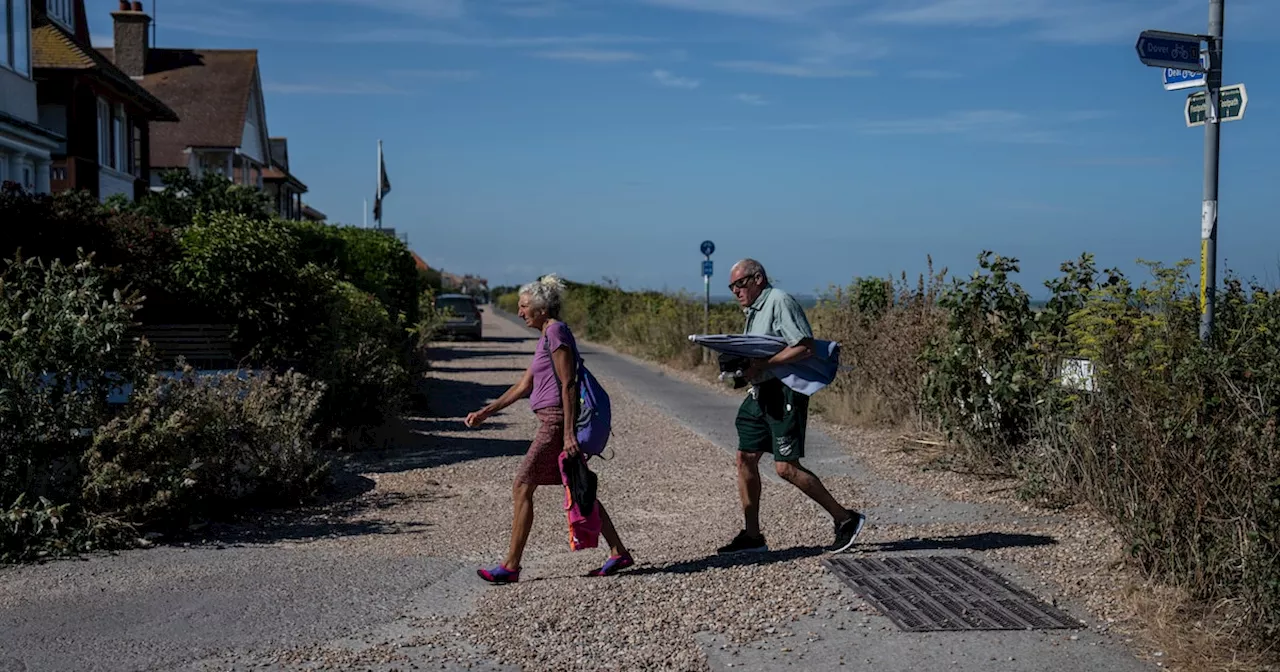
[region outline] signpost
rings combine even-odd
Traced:
[[[1198,35],[1151,30],[1141,32],[1135,47],[1139,58],[1146,66],[1201,71],[1205,69],[1200,59],[1202,36]]]
[[[1206,77],[1205,73],[1181,69],[1164,68],[1162,80],[1165,90],[1178,90],[1201,87],[1205,85]]]
[[[1248,99],[1243,83],[1222,89],[1224,0],[1209,0],[1208,34],[1198,35],[1151,30],[1141,32],[1135,46],[1139,60],[1147,66],[1163,68],[1163,84],[1166,91],[1203,87],[1204,91],[1192,93],[1184,106],[1184,117],[1189,127],[1204,125],[1205,129],[1204,154],[1204,175],[1201,220],[1200,339],[1207,343],[1212,333],[1214,310],[1213,305],[1216,280],[1216,255],[1221,122],[1243,118]],[[1208,48],[1202,50],[1202,41]]]
[[[713,264],[711,257],[715,250],[715,244],[710,240],[704,240],[700,246],[700,251],[704,256],[704,260],[702,264],[702,273],[704,280],[705,297],[704,302],[704,333],[710,333],[709,314],[710,298],[709,300],[710,288],[710,279],[713,273]],[[703,348],[703,362],[707,361],[708,354],[707,349]]]
[[[1208,70],[1207,52],[1203,50],[1200,54],[1201,71],[1176,68],[1162,68],[1162,83],[1165,90],[1179,90],[1204,86],[1206,81],[1206,75],[1204,71]]]
[[[1247,92],[1243,83],[1226,87],[1222,87],[1219,91],[1217,111],[1217,122],[1223,122],[1241,119],[1244,115],[1248,100]],[[1189,94],[1184,111],[1184,116],[1188,127],[1192,127],[1205,125],[1208,117],[1215,112],[1207,105],[1207,94],[1201,91]]]

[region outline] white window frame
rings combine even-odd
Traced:
[[[75,32],[74,4],[73,0],[47,0],[47,15],[62,25],[70,31]]]
[[[0,0],[0,37],[4,37],[0,44],[0,67],[18,74],[29,79],[31,75],[32,60],[31,55],[31,15],[30,0]]]
[[[117,104],[113,106],[112,125],[112,138],[114,153],[112,168],[122,173],[131,173],[127,164],[128,149],[127,118],[122,104]]]
[[[98,165],[103,166],[111,166],[111,106],[105,99],[98,97],[97,102],[97,127]]]

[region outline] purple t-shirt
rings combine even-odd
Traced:
[[[562,406],[560,385],[556,377],[551,353],[563,345],[571,348],[571,353],[576,347],[572,333],[565,323],[557,321],[549,325],[539,339],[532,362],[533,388],[530,398],[531,409],[535,411],[544,408]]]

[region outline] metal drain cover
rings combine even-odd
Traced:
[[[895,556],[878,558],[833,557],[822,561],[833,573],[905,631],[1014,630],[1080,628],[1087,627],[1060,610],[1045,603],[971,558],[963,556]]]

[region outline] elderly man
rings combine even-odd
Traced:
[[[803,456],[809,397],[784,385],[771,371],[772,367],[802,360],[815,354],[813,334],[803,309],[793,297],[770,285],[765,269],[755,259],[742,259],[731,268],[729,287],[746,314],[745,333],[782,337],[788,346],[767,360],[754,360],[744,374],[751,387],[741,405],[735,422],[739,438],[737,459],[739,492],[744,512],[745,528],[727,545],[718,550],[723,554],[768,549],[759,524],[759,505],[761,485],[758,463],[765,452],[772,452],[778,475],[795,486],[824,508],[833,517],[835,540],[826,550],[839,553],[851,547],[864,526],[865,515],[840,505],[815,475],[799,463]]]

